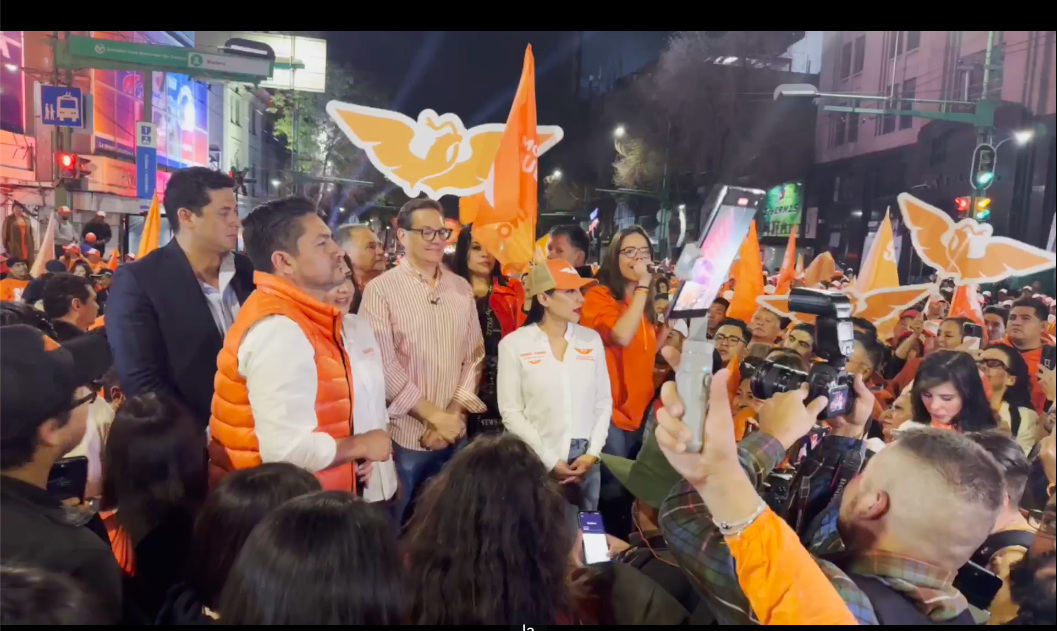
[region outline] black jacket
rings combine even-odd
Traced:
[[[103,221],[98,221],[94,219],[84,225],[82,229],[82,241],[85,241],[88,234],[95,234],[97,239],[96,243],[106,243],[112,238],[112,231],[109,225]]]
[[[45,490],[6,476],[0,476],[0,562],[40,568],[72,577],[100,598],[100,611],[115,613],[122,611],[122,574],[108,545],[86,527],[75,525],[60,502]]]
[[[183,402],[205,428],[209,418],[218,356],[223,344],[223,338],[215,323],[199,282],[178,241],[174,240],[140,260],[117,268],[108,293],[106,321],[108,336],[120,382],[126,396],[155,392],[168,393]],[[254,289],[252,265],[247,257],[235,253],[236,272],[231,284],[240,303],[244,303]]]

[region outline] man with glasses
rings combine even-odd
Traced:
[[[752,333],[748,326],[743,321],[732,318],[726,318],[720,322],[713,337],[714,347],[719,354],[724,365],[728,364],[734,356],[744,359],[747,345],[752,338]]]
[[[487,409],[476,393],[485,350],[473,293],[468,282],[442,265],[446,241],[452,232],[444,226],[442,207],[434,200],[414,199],[402,206],[397,217],[398,236],[406,254],[398,266],[380,275],[366,287],[361,309],[374,330],[383,362],[391,432],[401,492],[393,511],[395,519],[406,522],[414,492],[441,469],[463,442],[467,412],[482,413]]]
[[[98,392],[93,382],[101,378],[112,361],[105,336],[87,333],[60,346],[29,325],[0,326],[0,466],[0,562],[26,564],[72,577],[99,600],[100,610],[118,617],[121,611],[121,572],[107,543],[86,527],[49,490],[49,477],[54,465],[80,442],[86,431],[89,404]],[[84,488],[70,490],[79,497]]]

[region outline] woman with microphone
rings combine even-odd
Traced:
[[[602,261],[598,276],[599,285],[588,290],[585,295],[582,323],[599,333],[604,345],[612,392],[613,414],[605,452],[619,457],[633,458],[641,440],[641,428],[647,407],[654,396],[653,368],[658,348],[657,314],[653,308],[655,289],[653,284],[651,243],[645,230],[636,224],[619,232],[613,238]]]

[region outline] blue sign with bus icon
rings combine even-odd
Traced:
[[[83,113],[83,101],[81,89],[63,86],[41,86],[41,117],[42,123],[47,125],[66,126],[80,128],[84,126]]]

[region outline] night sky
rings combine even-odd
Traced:
[[[382,87],[393,97],[392,107],[412,117],[427,107],[441,113],[452,112],[458,114],[468,126],[488,122],[504,122],[520,76],[526,44],[532,43],[537,67],[537,98],[540,123],[545,124],[558,115],[566,99],[572,98],[577,80],[578,32],[413,31],[347,32],[326,32],[329,60],[338,63],[346,63],[373,83]]]

